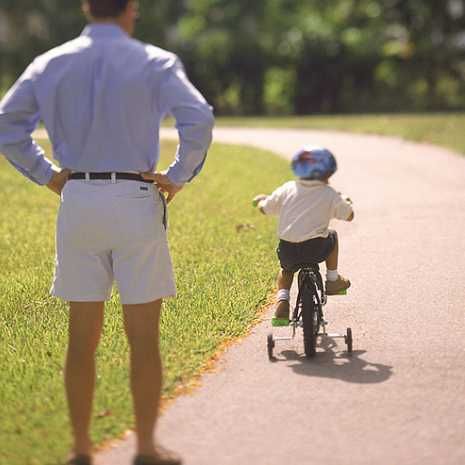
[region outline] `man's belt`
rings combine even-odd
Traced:
[[[142,182],[152,184],[154,181],[144,179],[141,175],[134,173],[107,172],[93,172],[89,173],[79,172],[75,172],[69,175],[68,179],[73,180],[110,180],[114,181],[119,180],[130,180]]]

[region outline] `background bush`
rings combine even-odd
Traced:
[[[465,0],[305,0],[140,0],[141,16],[136,37],[177,52],[185,63],[191,78],[220,114],[295,114],[395,111],[460,110],[465,109]],[[0,87],[5,89],[36,55],[79,34],[85,23],[80,10],[80,0],[2,0],[0,4]]]

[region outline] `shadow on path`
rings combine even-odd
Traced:
[[[318,347],[324,351],[318,351],[314,359],[308,359],[303,355],[290,350],[285,350],[280,352],[281,357],[275,359],[275,362],[296,362],[294,363],[289,363],[289,367],[296,373],[301,375],[339,379],[346,382],[363,384],[378,383],[384,382],[390,378],[392,374],[392,367],[384,364],[370,362],[360,358],[367,351],[361,350],[353,351],[351,355],[346,352],[335,352],[334,348],[337,346],[334,340],[329,337],[325,337]]]

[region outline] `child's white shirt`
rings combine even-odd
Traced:
[[[291,242],[301,242],[318,237],[327,237],[329,233],[329,224],[331,219],[347,220],[353,212],[352,205],[330,186],[324,182],[312,180],[300,180],[290,181],[279,187],[265,199],[259,202],[258,206],[262,208],[265,213],[271,215],[279,215],[278,234],[279,238]]]

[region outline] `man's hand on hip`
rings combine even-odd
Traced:
[[[46,185],[50,190],[59,195],[61,195],[61,192],[68,179],[68,178],[72,171],[65,169],[58,171],[54,169],[52,177],[48,184]]]
[[[144,172],[146,173],[141,173],[142,177],[147,180],[152,180],[157,186],[159,190],[163,193],[167,193],[167,203],[171,202],[174,197],[183,187],[183,185],[179,185],[172,183],[166,174],[161,172]]]

